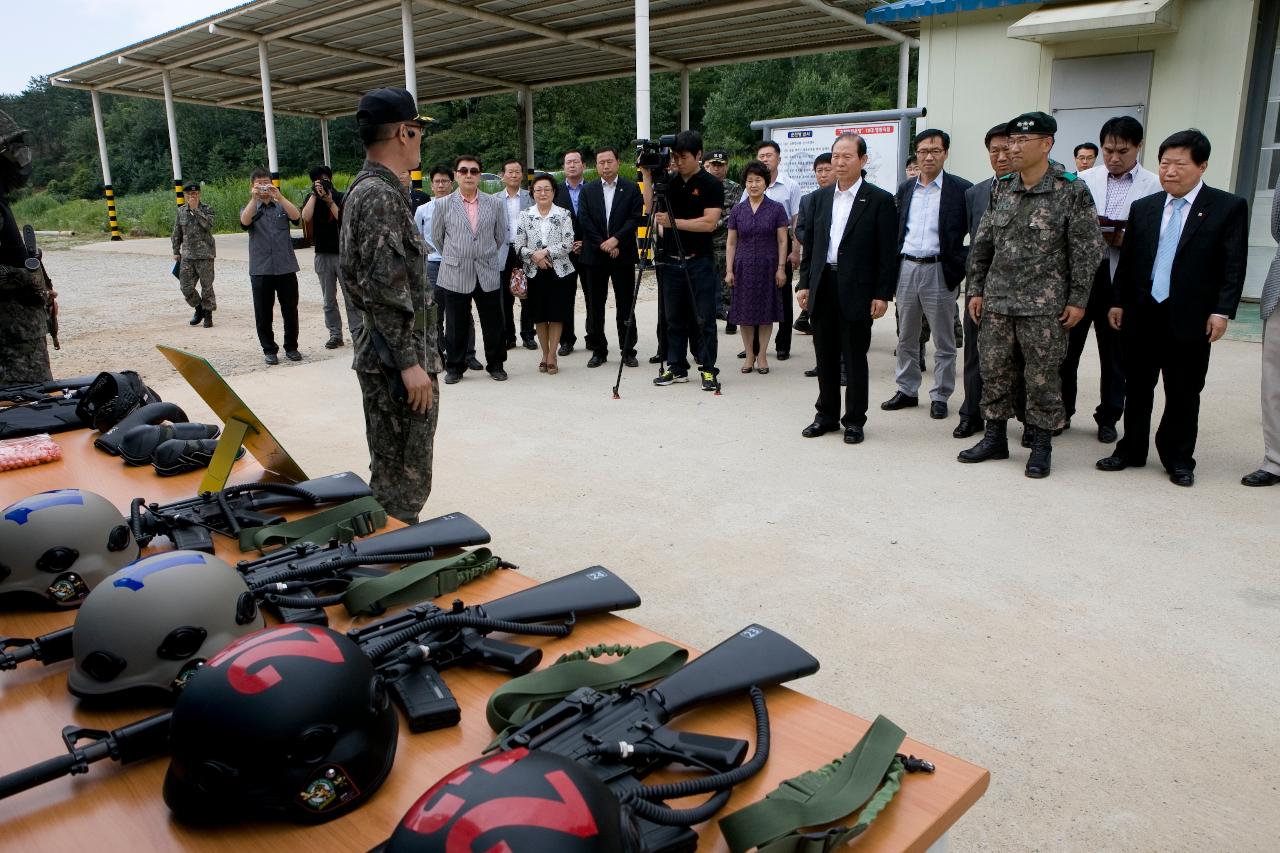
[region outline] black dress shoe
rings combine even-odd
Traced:
[[[265,363],[269,365],[279,365],[279,360],[277,353],[264,353],[264,359]]]
[[[829,424],[816,419],[815,421],[802,430],[802,436],[808,438],[818,437],[827,433],[835,431],[839,427],[835,424]]]
[[[496,381],[506,381],[508,377],[507,373],[501,368],[496,368],[488,371],[491,378]]]
[[[558,356],[567,356],[572,353],[574,348],[572,344],[562,343],[557,350]]]
[[[930,417],[933,419],[945,419],[948,415],[948,407],[946,402],[940,401],[932,401],[930,404]]]
[[[476,356],[468,356],[466,359],[466,365],[469,370],[478,371],[485,370],[484,365],[480,362]]]
[[[804,376],[812,378],[818,376],[818,370],[815,366],[815,368],[804,370]]]
[[[635,368],[639,366],[638,359],[633,355],[624,357],[624,362],[625,366],[631,368]]]
[[[1169,481],[1175,485],[1183,487],[1190,487],[1194,485],[1194,475],[1193,471],[1186,469],[1173,469],[1169,474]]]
[[[864,431],[862,426],[851,426],[844,429],[843,442],[849,444],[858,444],[863,442],[864,438]]]
[[[607,356],[602,356],[598,354],[593,354],[587,364],[587,368],[594,368],[598,367],[607,361]]]
[[[1243,485],[1253,487],[1262,487],[1274,485],[1280,482],[1280,477],[1265,470],[1260,469],[1242,477],[1241,482]]]
[[[1116,442],[1118,438],[1118,434],[1114,424],[1099,424],[1097,435],[1099,442],[1106,444],[1110,444]]]
[[[463,374],[454,372],[446,372],[444,383],[451,385],[460,382]]]
[[[204,317],[204,313],[203,308],[197,307],[194,312],[192,319],[189,321],[189,325],[195,326],[200,324]]]
[[[516,346],[516,340],[513,338],[505,341],[505,348],[508,350],[513,350]]]
[[[913,407],[917,407],[919,402],[917,397],[909,396],[899,390],[891,398],[880,405],[881,410],[898,410]]]
[[[295,362],[299,362],[303,359],[301,353],[297,349],[293,350],[286,350],[285,354],[288,359]]]
[[[745,350],[738,352],[737,357],[739,359],[745,359],[746,357],[746,352]]]
[[[1138,464],[1133,464],[1118,454],[1113,453],[1112,455],[1098,460],[1094,465],[1099,471],[1114,472],[1124,470],[1131,467],[1143,467],[1146,463]]]
[[[343,346],[344,342],[342,338],[337,336],[331,336],[324,346],[327,349],[335,349]]]
[[[961,439],[969,437],[983,430],[985,422],[981,419],[973,419],[962,416],[952,434],[954,438]]]
[[[780,361],[785,361],[789,359],[790,355],[789,351],[784,351],[780,352],[776,352],[776,359]]]
[[[538,345],[535,339],[531,338],[523,338],[523,344],[524,348],[530,350],[534,350],[538,348]]]
[[[728,335],[736,334],[738,332],[738,328],[736,324],[726,323],[725,332]]]
[[[659,364],[663,361],[663,357],[660,355],[655,355],[648,358],[648,363],[653,364]]]

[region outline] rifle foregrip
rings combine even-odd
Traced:
[[[211,531],[198,525],[176,526],[167,533],[177,550],[190,550],[213,554],[215,550]]]
[[[78,761],[74,755],[66,754],[49,759],[15,772],[0,777],[0,800],[73,773]]]
[[[461,716],[459,706],[438,671],[431,667],[422,667],[413,670],[401,677],[390,682],[388,686],[394,700],[404,712],[409,722],[411,731],[420,732],[451,727],[458,724]]]

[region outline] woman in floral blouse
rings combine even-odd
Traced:
[[[574,238],[572,219],[569,212],[553,204],[558,187],[555,178],[545,173],[539,173],[534,178],[530,188],[535,204],[521,212],[514,245],[523,263],[528,289],[524,311],[531,312],[542,354],[539,371],[554,374],[558,372],[557,353],[564,324],[572,315],[576,290],[576,273],[569,257]]]

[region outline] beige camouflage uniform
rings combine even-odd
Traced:
[[[1014,393],[1019,374],[1018,347],[1025,358],[1026,424],[1050,431],[1065,427],[1059,367],[1066,353],[1068,334],[1058,318],[1068,304],[1084,309],[1104,248],[1093,199],[1085,185],[1052,161],[1042,181],[1027,190],[1016,173],[998,181],[991,206],[981,221],[969,255],[967,275],[970,296],[984,298],[978,341],[983,389],[981,407],[984,419],[1004,421],[1015,415]]]
[[[415,225],[411,203],[397,176],[381,164],[366,160],[345,196],[340,236],[340,282],[351,305],[364,316],[364,327],[356,337],[353,364],[361,386],[371,461],[371,489],[388,514],[406,523],[415,523],[431,491],[434,436],[439,408],[439,386],[435,378],[443,369],[438,344],[434,297],[425,273],[427,249]],[[433,377],[433,406],[424,414],[414,413],[406,403],[393,399],[387,377],[418,363]],[[372,339],[375,330],[384,338],[392,361],[386,373]]]

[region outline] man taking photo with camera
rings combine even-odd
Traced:
[[[703,391],[718,391],[719,385],[717,368],[716,303],[720,294],[715,272],[712,237],[722,213],[723,189],[721,182],[704,170],[701,165],[702,137],[698,131],[686,130],[676,135],[670,147],[670,172],[657,176],[667,183],[657,191],[658,207],[653,221],[660,230],[658,276],[667,318],[667,367],[653,382],[659,386],[688,381],[689,332],[691,327],[698,330],[700,339],[694,347],[694,355],[700,367]],[[659,164],[643,156],[637,166],[643,180],[643,191],[646,209],[652,209],[655,193],[650,171]]]
[[[298,286],[296,274],[299,268],[292,246],[290,226],[300,220],[301,214],[297,207],[283,196],[266,169],[258,168],[251,173],[251,197],[240,213],[240,223],[249,235],[249,271],[251,280],[256,329],[266,365],[279,365],[279,347],[274,336],[273,319],[275,301],[279,300],[283,325],[285,354],[292,362],[303,359],[298,349]]]

